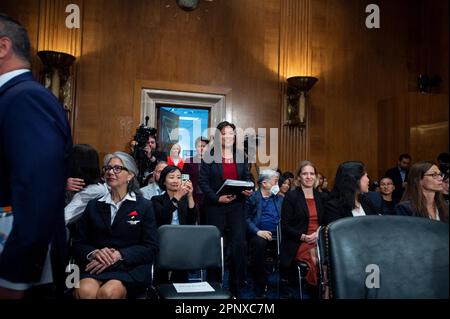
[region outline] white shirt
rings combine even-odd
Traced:
[[[6,83],[12,79],[13,78],[27,72],[32,72],[28,69],[16,69],[18,70],[11,71],[0,75],[0,88]]]
[[[359,208],[355,208],[352,210],[352,214],[354,217],[361,216],[366,216],[365,212],[362,206],[362,204]]]
[[[161,190],[158,184],[159,183],[153,182],[146,186],[141,188],[140,190],[142,193],[144,198],[148,199],[149,201],[154,196],[160,195],[164,193],[165,192]]]
[[[112,200],[111,193],[109,192],[102,197],[97,201],[104,202],[107,204],[110,204],[111,218],[111,224],[112,226],[115,217],[122,204],[125,200],[136,201],[136,196],[134,192],[128,193],[126,195],[122,200],[117,203],[116,203]]]
[[[79,218],[84,211],[89,201],[96,198],[103,197],[110,192],[106,183],[90,184],[75,194],[69,204],[66,205],[65,210],[65,221],[66,225],[73,222]]]

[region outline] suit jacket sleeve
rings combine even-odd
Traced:
[[[212,173],[213,175],[213,167],[214,163],[207,163],[203,161],[202,160],[201,167],[199,177],[199,186],[202,191],[204,194],[204,196],[208,198],[208,200],[214,203],[218,203],[219,197],[213,189],[211,188],[210,183],[210,177]]]
[[[405,216],[411,216],[413,215],[412,212],[410,205],[405,202],[403,203],[399,203],[401,204],[396,205],[395,209],[396,215]]]
[[[142,264],[148,264],[152,263],[155,259],[156,254],[158,250],[157,229],[152,205],[149,203],[145,208],[145,214],[142,223],[143,223],[141,231],[141,240],[140,244],[131,246],[125,248],[119,249],[123,259],[124,263],[129,266],[134,266]]]
[[[76,230],[72,242],[72,246],[73,254],[76,260],[82,263],[87,261],[87,255],[91,252],[95,250],[96,248],[88,243],[90,242],[89,238],[89,234],[91,233],[89,226],[91,222],[91,214],[96,214],[97,210],[95,209],[97,208],[96,204],[97,200],[96,199],[89,201],[89,202],[85,210],[82,214],[80,218],[76,223]]]
[[[162,195],[152,197],[151,201],[152,201],[155,214],[156,222],[157,227],[167,224],[171,224],[172,218],[173,213],[177,208],[170,199],[166,193]]]
[[[300,242],[300,237],[302,233],[306,232],[292,227],[294,217],[296,213],[295,209],[296,207],[296,197],[294,192],[288,192],[285,196],[282,207],[281,216],[281,224],[282,232],[283,236],[284,236],[297,241]]]
[[[37,84],[29,80],[31,90],[24,91],[12,98],[1,124],[0,139],[5,151],[5,160],[8,165],[10,179],[11,201],[14,217],[13,227],[6,243],[0,259],[0,277],[13,282],[25,283],[39,281],[50,242],[55,237],[57,232],[64,232],[64,196],[68,157],[71,146],[70,129],[62,107],[52,95],[43,88],[37,90]]]
[[[179,207],[182,207],[183,211],[184,219],[183,223],[187,225],[191,225],[195,224],[197,217],[197,206],[196,208],[195,204],[193,208],[189,208],[189,202],[187,196],[184,196],[181,201]]]
[[[254,221],[255,218],[257,214],[257,205],[255,195],[254,193],[253,195],[247,198],[245,202],[245,211],[247,218],[247,225],[248,230],[252,235],[256,235],[259,230],[260,230],[253,221]]]

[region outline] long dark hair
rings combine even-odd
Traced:
[[[86,186],[91,184],[95,184],[101,182],[101,173],[99,163],[99,157],[97,152],[91,145],[87,144],[75,144],[73,148],[70,161],[69,177],[76,178],[80,178],[84,180]]]
[[[424,174],[433,166],[438,166],[437,164],[431,161],[423,161],[413,164],[409,171],[408,176],[406,189],[400,202],[409,201],[414,215],[415,216],[428,218],[429,216],[426,206],[427,202],[422,190],[420,182],[424,178]],[[448,222],[448,208],[442,195],[441,192],[435,192],[434,201],[437,208],[438,208],[440,221]]]
[[[336,175],[335,179],[335,183],[330,195],[330,199],[337,199],[343,208],[352,211],[355,207],[355,199],[361,200],[360,179],[365,175],[366,171],[364,163],[357,161],[348,161],[339,165]]]

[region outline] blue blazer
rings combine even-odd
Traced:
[[[0,207],[12,206],[14,221],[13,227],[0,258],[0,277],[12,282],[25,283],[39,281],[50,242],[52,245],[52,261],[63,263],[66,250],[66,239],[64,217],[64,203],[69,155],[72,147],[70,126],[62,106],[52,93],[32,79],[32,73],[28,72],[15,77],[3,85],[0,90]],[[57,269],[53,269],[53,276],[58,276]],[[60,264],[62,271],[60,275],[64,276],[64,266]]]
[[[135,201],[125,200],[118,211],[111,226],[111,214],[110,205],[95,199],[90,201],[78,223],[73,242],[73,253],[78,265],[81,265],[82,272],[88,262],[87,255],[93,250],[107,247],[119,250],[123,259],[119,267],[112,268],[116,272],[126,272],[139,283],[144,284],[150,283],[151,279],[151,265],[155,259],[158,250],[156,225],[153,207],[151,202],[138,195]],[[138,214],[134,217],[129,215],[134,212]],[[105,272],[110,271],[106,268]],[[120,280],[120,276],[116,279]]]
[[[255,235],[260,229],[261,218],[262,212],[262,207],[261,203],[262,201],[262,194],[260,189],[251,196],[247,198],[245,205],[245,210],[247,217],[247,225],[248,231],[251,235]],[[270,198],[273,200],[279,216],[281,217],[281,211],[283,200],[282,196],[277,195]]]

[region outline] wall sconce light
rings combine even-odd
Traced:
[[[199,0],[178,0],[176,1],[179,7],[186,11],[191,11],[197,8]]]
[[[52,51],[39,51],[37,53],[44,65],[44,69],[42,73],[42,81],[45,87],[50,90],[62,103],[66,111],[70,112],[72,107],[72,85],[70,68],[75,60],[75,57],[67,53]]]
[[[287,120],[285,125],[290,126],[298,126],[302,129],[306,126],[306,99],[307,93],[314,85],[318,80],[317,78],[308,76],[295,76],[287,79],[288,86],[287,89]]]

